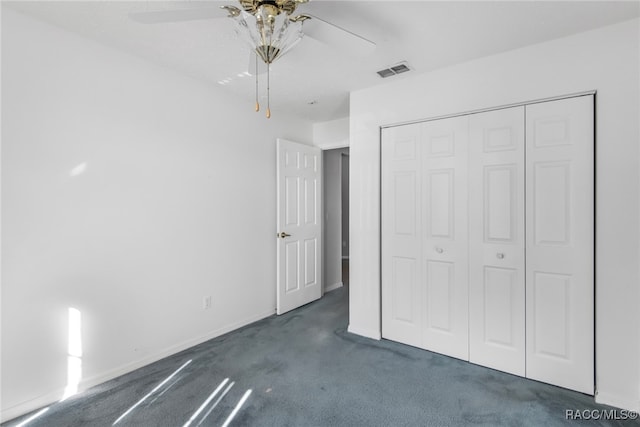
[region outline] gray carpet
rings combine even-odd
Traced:
[[[183,426],[202,407],[189,426],[222,426],[247,391],[253,390],[230,424],[236,426],[443,426],[476,425],[496,426],[617,425],[623,426],[640,425],[639,421],[565,421],[565,409],[611,409],[594,403],[592,397],[510,375],[393,342],[370,340],[347,333],[348,286],[327,294],[322,300],[279,317],[274,316],[210,341],[94,388],[53,406],[44,414],[31,422],[27,426],[110,426],[124,414],[116,426]],[[2,425],[14,426],[27,418],[26,416]]]

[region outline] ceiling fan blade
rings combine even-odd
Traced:
[[[218,8],[212,8],[199,8],[181,9],[163,10],[136,12],[129,13],[129,17],[133,20],[139,23],[146,24],[169,23],[222,18],[226,17],[225,12]]]
[[[305,15],[311,18],[304,21],[304,30],[305,36],[308,36],[339,50],[352,55],[360,56],[364,56],[373,52],[376,47],[376,43],[362,36],[313,15]]]

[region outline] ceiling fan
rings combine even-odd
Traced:
[[[257,90],[258,72],[258,57],[267,65],[267,104],[269,103],[269,66],[292,48],[305,36],[310,37],[353,55],[362,55],[372,52],[376,45],[368,39],[313,15],[303,13],[294,15],[298,6],[310,0],[238,0],[240,7],[225,5],[215,8],[148,11],[131,13],[130,18],[143,24],[151,24],[188,21],[204,19],[231,18],[235,23],[236,33],[252,50],[250,70],[255,70],[256,82],[256,112],[260,109]],[[220,16],[220,9],[227,11],[227,17]],[[265,116],[270,117],[270,108],[268,104]],[[311,24],[303,32],[303,25],[307,22]]]

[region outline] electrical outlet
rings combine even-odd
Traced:
[[[204,297],[203,298],[203,309],[210,309],[212,306],[212,297],[210,296],[206,296]]]

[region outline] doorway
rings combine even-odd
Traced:
[[[349,234],[349,148],[339,148],[323,151],[323,199],[324,260],[324,280],[323,293],[329,292],[348,284]]]

